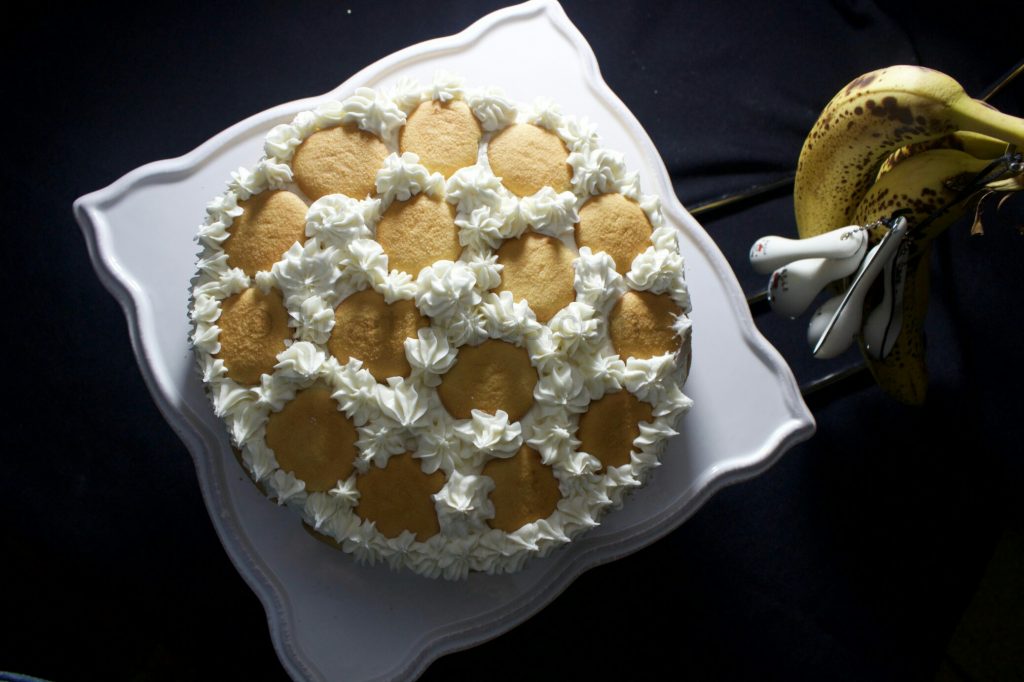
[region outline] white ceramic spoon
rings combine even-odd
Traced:
[[[839,294],[829,299],[815,311],[810,320],[808,327],[808,342],[812,347],[821,337],[842,301],[845,294]]]
[[[790,263],[773,272],[768,284],[767,297],[772,310],[779,314],[794,318],[802,314],[818,294],[828,283],[848,276],[857,270],[867,249],[867,239],[859,239],[860,246],[851,256],[842,259],[820,258],[811,258],[799,260]]]
[[[876,359],[884,359],[889,355],[901,329],[903,297],[906,280],[906,264],[909,250],[904,243],[884,266],[884,292],[882,301],[869,314],[862,331],[865,347],[869,355]]]
[[[813,258],[842,259],[852,257],[867,241],[867,230],[859,226],[852,225],[804,239],[792,239],[771,235],[759,238],[751,247],[749,257],[752,268],[760,274],[768,274],[789,263],[799,260]]]
[[[826,359],[838,356],[852,344],[855,336],[860,329],[863,318],[863,302],[872,282],[878,277],[887,261],[891,260],[907,231],[907,220],[901,216],[877,245],[871,249],[846,292],[841,295],[841,300],[821,334],[813,342],[813,355],[817,358]]]

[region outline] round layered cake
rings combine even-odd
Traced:
[[[690,360],[690,304],[675,230],[663,222],[658,197],[641,193],[638,173],[628,171],[621,154],[601,147],[594,125],[545,100],[517,104],[494,87],[470,88],[454,75],[441,73],[428,86],[404,79],[383,90],[360,88],[343,101],[326,101],[267,132],[263,157],[231,174],[227,190],[207,205],[190,305],[192,341],[215,412],[223,420],[242,466],[270,498],[297,511],[311,534],[368,563],[384,562],[432,577],[463,578],[471,571],[512,572],[597,525],[604,511],[622,504],[624,493],[643,483],[691,402],[682,391]]]

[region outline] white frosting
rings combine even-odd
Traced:
[[[591,398],[585,387],[585,382],[581,370],[567,363],[562,363],[553,367],[548,371],[542,372],[534,390],[535,401],[548,408],[566,410],[572,413],[577,413],[585,411],[589,405]]]
[[[357,505],[359,500],[359,493],[357,489],[356,479],[357,475],[353,475],[344,481],[340,481],[336,486],[329,491],[329,494],[337,501],[338,509],[350,508]]]
[[[631,356],[626,362],[625,372],[622,381],[624,386],[638,397],[657,406],[663,401],[671,384],[671,376],[678,368],[674,354],[666,354],[647,359],[638,359]]]
[[[416,81],[408,77],[400,77],[387,91],[387,95],[398,108],[407,114],[411,113],[424,99],[425,95],[424,88]]]
[[[296,243],[283,254],[282,258],[271,267],[273,282],[283,292],[286,305],[291,309],[299,308],[309,297],[319,297],[332,303],[338,302],[335,287],[342,274],[336,265],[338,258],[338,250],[333,247],[321,248],[316,240],[308,240],[304,246]]]
[[[375,199],[358,200],[339,194],[325,195],[313,203],[307,212],[306,219],[306,235],[317,239],[321,244],[345,249],[351,241],[355,239],[372,237],[380,214],[380,201]]]
[[[440,173],[431,174],[419,161],[419,157],[415,153],[407,152],[401,155],[391,154],[384,160],[384,165],[377,173],[375,182],[377,191],[381,196],[381,203],[383,210],[394,200],[404,201],[424,191],[433,198],[442,195],[445,181]]]
[[[335,390],[332,396],[339,404],[340,409],[358,426],[378,417],[381,413],[377,390],[378,383],[371,373],[362,367],[362,361],[352,358],[347,364],[338,367],[329,374],[331,387]]]
[[[539,97],[534,99],[527,113],[527,122],[543,127],[553,132],[557,132],[560,127],[562,127],[564,119],[560,106],[548,98]]]
[[[272,451],[260,440],[256,440],[249,444],[243,451],[242,458],[245,465],[251,474],[254,480],[258,483],[265,479],[278,469],[278,465]]]
[[[576,208],[577,197],[571,192],[556,193],[551,187],[544,187],[535,194],[522,199],[519,205],[519,211],[523,221],[536,231],[547,234],[557,238],[565,238],[571,236],[575,225],[579,220]]]
[[[301,144],[304,139],[301,128],[293,123],[276,125],[265,138],[264,150],[268,158],[272,158],[286,163],[291,160],[295,150]]]
[[[566,357],[572,357],[581,352],[593,352],[604,340],[601,327],[601,321],[593,307],[583,302],[576,301],[569,304],[553,316],[548,325],[552,332],[552,336],[559,351]]]
[[[573,363],[580,369],[583,374],[586,389],[594,400],[600,399],[607,392],[613,392],[621,389],[626,367],[625,362],[615,353],[613,349],[606,345],[595,352],[583,352],[576,354],[573,358]]]
[[[532,422],[531,429],[531,434],[526,442],[541,455],[543,463],[551,465],[556,463],[563,464],[571,457],[581,442],[574,437],[578,424],[576,418],[572,413],[560,410],[547,410]]]
[[[551,371],[557,365],[565,361],[558,350],[557,343],[550,328],[546,326],[540,326],[527,339],[527,346],[532,362],[539,372]]]
[[[486,250],[467,249],[463,252],[462,259],[470,269],[476,279],[476,285],[479,291],[486,291],[499,286],[501,279],[501,270],[503,266],[497,263],[497,255]]]
[[[388,276],[388,262],[387,257],[379,243],[371,239],[361,239],[353,240],[347,244],[339,263],[342,274],[341,282],[346,292],[351,293],[370,287],[380,288]]]
[[[449,179],[447,185],[447,201],[457,204],[459,212],[468,214],[479,208],[500,209],[509,192],[489,169],[479,165],[474,165],[458,169]]]
[[[514,123],[517,115],[517,110],[515,104],[506,98],[504,93],[500,88],[491,87],[482,89],[470,91],[466,97],[468,105],[480,123],[484,131],[494,132]]]
[[[469,313],[472,307],[480,302],[480,295],[476,288],[476,277],[472,269],[464,262],[442,260],[422,269],[417,279],[416,303],[422,314],[440,321],[450,320],[460,313]]]
[[[454,429],[456,436],[481,454],[499,457],[510,457],[522,446],[522,425],[517,422],[509,422],[508,413],[499,409],[494,415],[473,408],[470,419],[457,423]]]
[[[298,315],[292,314],[297,325],[297,337],[302,340],[320,344],[326,344],[335,325],[335,313],[334,309],[325,298],[319,295],[312,295],[301,303],[298,311]]]
[[[494,481],[487,477],[453,471],[442,490],[433,496],[440,523],[444,532],[450,536],[465,536],[486,531],[485,518],[493,518],[494,508],[488,497],[494,486]]]
[[[604,312],[619,298],[626,288],[621,276],[616,271],[615,264],[610,255],[603,251],[594,254],[589,247],[584,246],[580,249],[579,256],[574,263],[574,287],[577,293],[577,300]]]
[[[567,160],[573,171],[572,184],[576,192],[592,195],[618,192],[633,198],[638,198],[639,182],[637,173],[628,171],[623,154],[602,148],[597,148],[587,152],[572,152]]]
[[[406,117],[405,113],[383,93],[369,88],[362,87],[357,89],[354,94],[342,102],[340,107],[341,113],[340,122],[346,123],[355,122],[361,129],[375,134],[382,139],[386,141],[392,140],[400,127],[405,123]]]
[[[455,437],[454,420],[442,407],[437,409],[429,409],[427,414],[420,424],[418,443],[414,456],[420,459],[423,470],[431,474],[439,469],[449,473],[453,471],[463,462],[463,442]]]
[[[257,172],[244,168],[240,168],[231,173],[231,180],[228,185],[230,189],[234,191],[241,200],[246,200],[266,187],[266,183],[265,178],[261,178]]]
[[[586,154],[598,146],[598,138],[596,126],[585,117],[578,119],[568,116],[563,118],[562,125],[558,128],[557,133],[566,143],[571,151]]]
[[[638,290],[649,290],[654,293],[668,293],[685,312],[690,312],[690,302],[684,274],[684,261],[679,252],[674,229],[662,225],[654,230],[652,236],[652,245],[635,258],[625,278],[631,288]]]
[[[435,75],[429,94],[431,99],[446,103],[456,99],[462,99],[464,94],[464,79],[457,75],[446,71],[438,71]]]
[[[512,292],[504,291],[499,293],[488,293],[484,298],[479,310],[484,323],[484,327],[488,336],[521,345],[526,341],[539,333],[540,326],[533,311],[525,300],[515,301]]]
[[[377,420],[372,421],[357,429],[359,436],[356,445],[359,452],[359,461],[363,462],[365,469],[372,465],[384,468],[391,456],[403,453],[407,450],[405,429],[400,425],[384,417]]]
[[[301,381],[317,375],[326,360],[326,353],[311,342],[301,341],[292,344],[277,356],[278,362],[275,366],[275,374],[280,378]]]
[[[487,337],[483,320],[476,309],[460,309],[447,320],[446,334],[449,340],[454,346],[459,347],[466,345],[477,345]]]
[[[684,352],[642,360],[617,356],[608,338],[606,315],[627,289],[667,293],[684,309],[672,328],[688,342],[690,303],[675,231],[664,222],[658,197],[641,194],[638,174],[629,171],[621,154],[601,147],[593,123],[567,115],[548,99],[517,105],[496,88],[468,89],[460,77],[441,72],[426,86],[401,78],[385,91],[360,88],[344,101],[326,101],[267,132],[263,160],[232,172],[225,191],[206,205],[206,220],[196,233],[200,247],[189,312],[198,369],[246,469],[279,504],[286,505],[360,561],[406,568],[427,576],[460,579],[471,571],[514,572],[531,556],[542,556],[598,523],[603,512],[622,503],[624,493],[642,483],[690,402],[682,391],[688,359]],[[290,162],[297,147],[315,131],[350,122],[378,136],[397,153],[397,133],[409,114],[421,101],[465,101],[488,134],[518,121],[537,124],[557,134],[569,149],[573,191],[558,193],[548,187],[520,200],[490,171],[482,148],[478,164],[460,169],[447,180],[428,172],[414,153],[389,155],[376,175],[376,196],[362,201],[331,194],[311,203],[306,217],[306,242],[293,244],[270,269],[249,277],[229,264],[223,245],[244,200],[263,191],[293,188]],[[503,242],[531,229],[563,240],[571,249],[578,208],[590,195],[617,191],[637,201],[654,228],[649,246],[622,277],[607,253],[581,248],[573,265],[576,299],[542,325],[527,302],[492,290],[502,283],[496,252]],[[338,407],[357,427],[355,473],[326,492],[306,492],[305,483],[280,467],[264,436],[268,418],[314,382],[328,386]],[[507,413],[473,410],[470,419],[454,419],[444,408],[435,389],[455,363],[461,346],[478,344],[489,337],[525,347],[538,374],[533,407],[519,421],[509,421]],[[349,295],[372,286],[390,302],[409,298],[432,323],[403,343],[412,374],[379,383],[357,358],[340,363],[325,346],[335,330],[334,310]],[[425,473],[443,472],[446,484],[433,498],[442,532],[422,542],[408,531],[390,539],[359,517],[358,476],[404,452],[411,452]],[[228,377],[219,344],[221,301],[250,287],[281,291],[295,335],[256,387],[241,386]],[[389,269],[388,256],[375,240],[376,225],[391,202],[408,200],[422,191],[455,205],[462,254],[457,261],[439,261],[414,276]],[[554,513],[510,533],[490,528],[493,481],[481,473],[488,460],[513,456],[524,443],[535,449],[556,476],[562,496]],[[601,462],[581,449],[577,433],[580,414],[606,393],[625,389],[652,405],[652,423],[642,423],[628,464],[601,472]]]
[[[478,250],[496,249],[506,237],[505,220],[501,213],[487,206],[480,206],[468,213],[459,213],[454,222],[459,228],[459,241],[462,246]]]
[[[272,496],[277,499],[278,504],[282,505],[297,497],[301,498],[294,501],[298,504],[304,504],[305,485],[302,481],[297,479],[293,473],[277,469],[267,480],[268,485],[272,491]]]
[[[456,348],[449,343],[445,334],[429,327],[418,329],[416,339],[409,338],[404,342],[407,359],[413,369],[413,379],[419,379],[427,386],[437,386],[442,381],[440,377],[454,365],[456,358]]]
[[[304,507],[304,516],[311,520],[314,529],[320,530],[329,519],[340,509],[337,501],[329,495],[319,492],[313,492],[308,495]]]
[[[398,377],[389,377],[387,386],[378,385],[377,390],[381,408],[384,416],[392,420],[398,425],[407,429],[413,428],[426,414],[428,407],[426,396],[417,391],[413,384]]]

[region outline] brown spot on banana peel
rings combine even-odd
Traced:
[[[879,117],[883,117],[892,120],[897,120],[905,125],[911,125],[916,119],[910,106],[900,106],[899,102],[895,96],[888,96],[883,98],[880,104],[876,104],[873,100],[869,99],[866,104],[869,113],[874,116]]]
[[[876,78],[878,74],[877,72],[871,72],[857,78],[852,81],[845,87],[844,92],[847,95],[851,94],[857,90],[865,88],[871,84]]]

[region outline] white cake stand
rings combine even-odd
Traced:
[[[98,275],[124,308],[139,366],[159,408],[191,452],[209,514],[230,558],[266,607],[273,643],[285,668],[296,679],[390,679],[417,677],[435,658],[501,634],[542,609],[586,569],[636,551],[676,528],[719,488],[765,471],[788,447],[811,436],[815,425],[785,362],[755,329],[740,287],[726,261],[704,230],[677,201],[665,166],[643,128],[601,78],[595,56],[583,37],[554,0],[536,0],[489,14],[458,34],[414,45],[370,65],[324,96],[283,104],[235,124],[181,158],[156,162],[132,171],[108,187],[78,199],[74,207]],[[360,86],[385,86],[406,75],[428,83],[439,68],[462,75],[470,85],[499,85],[512,99],[526,103],[541,95],[561,104],[563,111],[597,122],[602,145],[624,153],[629,167],[640,172],[642,188],[662,196],[667,221],[677,227],[693,303],[693,367],[685,391],[695,402],[646,487],[628,497],[624,508],[606,515],[601,526],[515,575],[475,575],[458,584],[363,565],[309,536],[293,513],[270,502],[252,485],[233,456],[223,425],[211,412],[188,342],[187,300],[198,247],[193,240],[207,202],[223,190],[230,171],[258,160],[267,130],[327,97],[344,98]]]

